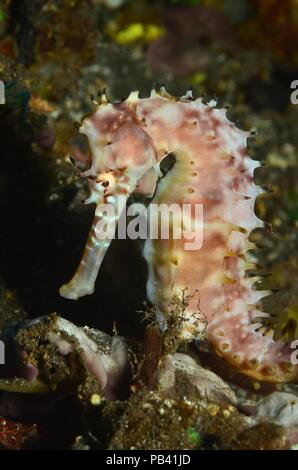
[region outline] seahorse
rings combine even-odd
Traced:
[[[147,288],[148,298],[154,304],[160,324],[164,324],[173,295],[179,295],[187,288],[190,295],[181,326],[181,337],[189,341],[205,328],[207,338],[214,350],[239,372],[258,380],[278,383],[298,380],[298,369],[291,361],[292,350],[288,342],[274,340],[272,332],[264,335],[261,328],[256,328],[256,319],[268,317],[268,313],[261,311],[260,300],[271,293],[254,288],[259,277],[248,277],[245,272],[257,264],[251,253],[255,246],[249,237],[253,229],[265,226],[254,211],[256,197],[264,191],[254,183],[254,171],[260,164],[248,156],[247,141],[250,133],[237,128],[227,117],[227,108],[218,108],[214,99],[205,104],[201,98],[193,99],[191,90],[179,99],[172,96],[163,87],[157,92],[154,88],[148,98],[139,98],[139,92],[132,92],[124,102],[108,103],[105,93],[95,102],[96,110],[82,120],[79,131],[87,136],[91,155],[91,166],[83,175],[90,183],[90,197],[88,201],[96,204],[94,220],[81,262],[71,281],[60,289],[61,295],[69,299],[75,299],[93,292],[97,274],[112,237],[103,239],[99,235],[99,224],[104,221],[112,226],[118,220],[130,195],[134,192],[152,197],[151,204],[203,205],[202,247],[193,251],[185,249],[186,238],[146,239],[144,251],[149,270]],[[160,164],[169,155],[173,156],[173,164],[162,178]],[[104,204],[109,204],[115,209],[113,217],[106,215],[102,209]],[[188,220],[179,223],[189,226],[197,216],[191,214]],[[151,226],[158,225],[159,214],[150,219]],[[171,234],[176,223],[172,221]]]

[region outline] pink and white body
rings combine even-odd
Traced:
[[[123,103],[108,104],[104,96],[93,114],[83,119],[80,132],[87,135],[92,157],[91,168],[84,174],[89,178],[91,191],[90,201],[96,203],[95,218],[82,260],[72,280],[60,289],[61,295],[72,300],[94,292],[94,284],[102,261],[110,243],[110,239],[100,239],[97,228],[103,217],[102,205],[108,203],[115,208],[114,220],[119,218],[129,195],[136,191],[153,197],[151,203],[168,205],[199,204],[203,206],[203,246],[196,250],[185,250],[185,238],[175,239],[146,239],[144,253],[148,264],[149,274],[147,289],[149,298],[157,309],[159,322],[163,326],[167,311],[174,295],[179,296],[187,287],[190,298],[181,328],[182,339],[189,340],[199,335],[207,323],[206,334],[214,349],[239,371],[261,380],[279,382],[294,380],[298,378],[297,369],[290,361],[292,350],[284,341],[273,341],[272,334],[263,335],[252,322],[255,318],[267,315],[259,310],[259,301],[269,292],[255,290],[254,285],[259,278],[246,278],[245,271],[254,266],[255,260],[248,262],[248,252],[255,246],[248,240],[252,230],[263,225],[254,212],[255,199],[263,191],[254,184],[253,173],[259,163],[249,158],[246,143],[249,134],[237,128],[226,116],[226,109],[216,109],[214,101],[204,105],[201,99],[193,100],[190,92],[179,99],[173,98],[163,88],[158,94],[154,89],[150,97],[140,99],[137,92],[133,92]],[[175,163],[163,178],[159,178],[161,161],[169,154],[175,155]],[[152,218],[150,224],[157,224],[159,220]],[[124,201],[119,210],[119,199]],[[196,220],[188,220],[190,225]]]

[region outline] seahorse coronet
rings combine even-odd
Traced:
[[[273,332],[259,331],[254,319],[264,318],[269,315],[259,310],[260,300],[271,293],[255,289],[258,276],[246,277],[246,270],[256,268],[257,259],[252,252],[256,247],[249,237],[254,228],[264,228],[264,223],[254,214],[255,199],[264,191],[254,183],[254,171],[260,164],[248,155],[247,140],[251,133],[238,128],[227,116],[227,108],[219,108],[215,99],[204,104],[202,98],[193,99],[191,89],[179,98],[173,97],[163,87],[158,91],[153,89],[149,97],[140,99],[138,91],[132,91],[125,101],[118,103],[108,103],[107,99],[99,100],[93,113],[83,119],[79,131],[87,136],[92,157],[91,169],[86,174],[90,178],[91,200],[97,203],[95,219],[80,266],[70,283],[61,288],[61,295],[74,299],[93,292],[95,280],[109,242],[97,239],[96,225],[103,217],[100,206],[108,200],[114,207],[121,197],[126,201],[131,193],[154,194],[151,204],[161,205],[201,205],[203,209],[203,245],[199,250],[185,249],[186,238],[165,240],[148,238],[145,243],[144,256],[148,264],[148,297],[155,306],[160,323],[164,324],[168,307],[174,295],[178,295],[187,287],[193,294],[185,311],[185,320],[181,326],[181,338],[191,340],[207,322],[206,334],[215,351],[240,372],[256,379],[271,382],[297,381],[297,366],[291,363],[291,346],[283,341],[273,341]],[[103,188],[98,188],[94,180],[109,171],[115,179],[113,194],[108,196]],[[162,179],[158,173],[160,162],[170,154],[175,154],[175,163]],[[197,213],[189,215],[183,222],[187,227],[197,222]],[[154,228],[158,222],[157,217],[152,217],[149,224]],[[172,231],[176,222],[171,221]]]

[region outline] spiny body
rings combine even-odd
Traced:
[[[226,109],[216,109],[214,101],[204,105],[201,99],[193,100],[190,92],[178,100],[162,89],[159,94],[153,90],[149,98],[140,99],[137,92],[132,93],[123,103],[108,104],[104,94],[95,112],[83,119],[80,132],[87,135],[92,158],[91,168],[84,175],[89,178],[91,191],[90,201],[97,204],[94,222],[80,266],[70,283],[62,287],[60,292],[65,297],[74,299],[93,292],[95,280],[101,263],[110,241],[98,238],[98,224],[103,218],[102,204],[107,203],[114,205],[118,219],[130,193],[137,192],[154,196],[151,202],[156,204],[203,205],[203,246],[197,250],[185,250],[186,239],[148,239],[145,244],[144,255],[149,267],[148,296],[155,306],[161,325],[174,295],[180,295],[187,287],[190,298],[181,328],[181,336],[188,340],[200,333],[206,324],[207,338],[217,352],[242,373],[260,380],[280,382],[297,380],[297,366],[292,365],[290,359],[292,351],[289,345],[281,341],[273,341],[272,334],[262,335],[262,331],[256,331],[255,319],[267,315],[259,310],[259,301],[269,292],[255,290],[254,285],[259,278],[246,278],[245,271],[254,266],[255,259],[248,260],[248,251],[256,247],[248,240],[252,230],[263,225],[254,212],[255,199],[263,191],[254,184],[253,175],[258,163],[249,157],[246,144],[249,133],[240,130],[226,116]],[[175,155],[175,163],[163,178],[159,180],[159,164],[169,154]],[[118,212],[116,208],[120,199],[124,202]],[[150,224],[157,224],[159,220],[152,218]],[[187,224],[191,224],[196,220],[189,220]]]

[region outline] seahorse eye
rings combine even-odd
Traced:
[[[106,173],[104,174],[100,174],[97,178],[96,182],[98,189],[103,188],[105,194],[109,194],[114,192],[116,188],[116,179],[114,175],[110,173]]]

